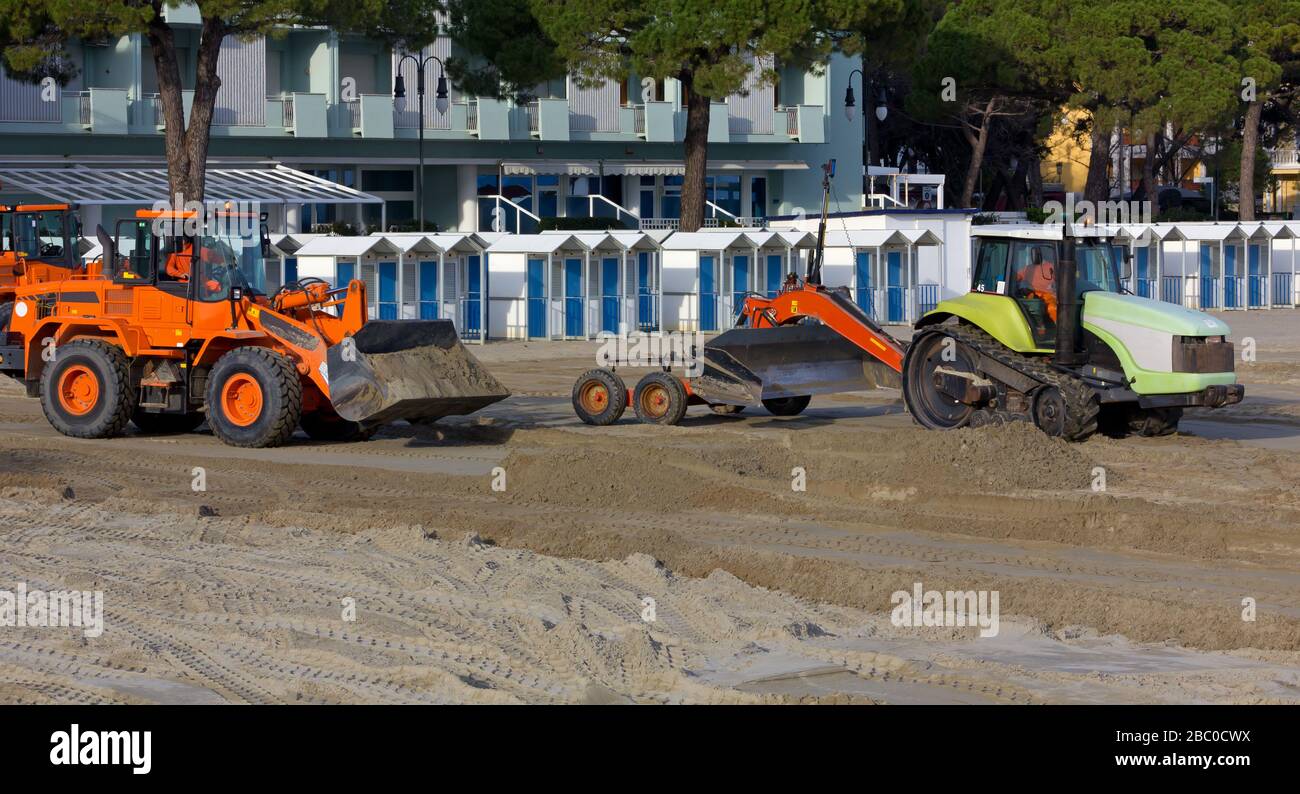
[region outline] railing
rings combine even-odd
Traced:
[[[641,332],[651,332],[660,330],[658,320],[660,295],[656,292],[640,292],[637,296],[637,308],[636,329]]]
[[[345,100],[342,104],[345,109],[349,123],[350,129],[356,130],[361,127],[361,103],[359,99],[357,100]]]
[[[711,201],[705,200],[706,209],[709,213],[708,217],[716,219],[720,213],[731,222],[739,225],[739,217]]]
[[[1300,165],[1300,149],[1296,148],[1276,148],[1268,151],[1273,166],[1295,166]]]
[[[480,196],[480,200],[488,200],[494,202],[493,219],[493,231],[519,233],[525,233],[522,224],[525,217],[531,220],[534,225],[533,231],[535,231],[541,220],[539,216],[506,197],[500,194]],[[514,228],[510,228],[508,222],[508,213],[511,208],[514,212]],[[506,205],[507,209],[503,211],[502,204]]]
[[[1138,297],[1150,298],[1154,297],[1154,280],[1150,279],[1137,278],[1135,293]]]
[[[1245,283],[1244,277],[1238,276],[1225,276],[1224,280],[1224,309],[1244,309],[1246,306]],[[1201,303],[1204,307],[1204,299]]]
[[[466,127],[469,132],[479,132],[479,108],[477,100],[466,102]]]
[[[525,110],[527,121],[528,131],[530,135],[536,135],[540,134],[540,104],[536,101],[525,104]]]
[[[675,218],[642,218],[640,221],[640,230],[675,230],[679,228],[680,224],[680,220]]]
[[[1215,309],[1220,308],[1218,291],[1219,281],[1218,277],[1198,277],[1199,304],[1199,308],[1204,309]]]
[[[792,107],[790,108],[783,108],[779,110],[785,113],[786,117],[786,134],[793,138],[799,137],[800,132],[798,107]]]
[[[1160,300],[1179,305],[1183,305],[1184,300],[1183,276],[1162,276],[1160,288]]]
[[[1293,288],[1293,273],[1273,273],[1272,278],[1272,305],[1276,307],[1290,307],[1295,305],[1295,298]]]
[[[79,123],[83,126],[88,127],[92,126],[93,121],[93,117],[91,101],[91,95],[89,91],[84,91],[77,94],[79,113]]]
[[[882,209],[888,209],[891,205],[897,207],[904,208],[908,207],[905,203],[888,194],[878,193],[871,193],[866,196],[867,205]]]
[[[587,205],[587,217],[593,218],[602,217],[610,217],[622,223],[625,215],[632,223],[631,228],[640,228],[640,219],[638,215],[604,196],[599,194],[590,194],[586,196],[570,196],[568,200],[570,209],[574,207],[576,203],[580,206],[580,202],[585,198]],[[597,206],[609,208],[601,212],[597,211]],[[571,215],[576,214],[571,211]]]
[[[459,298],[457,331],[462,340],[483,342],[485,338],[484,330],[485,322],[482,311],[483,303],[482,299],[477,297]]]
[[[284,127],[289,128],[294,127],[294,100],[292,96],[286,96],[283,100],[283,107]]]
[[[1247,301],[1247,308],[1267,308],[1272,304],[1268,301],[1269,285],[1269,277],[1265,275],[1250,275],[1246,277]]]
[[[920,313],[923,314],[934,309],[939,301],[939,284],[923,283],[918,285],[918,308]]]
[[[644,105],[637,105],[632,107],[633,115],[633,120],[634,134],[644,137],[646,134],[646,109]]]

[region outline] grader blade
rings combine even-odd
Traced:
[[[737,328],[720,334],[704,345],[705,376],[692,380],[692,389],[706,400],[732,403],[757,401],[752,398],[768,399],[863,390],[899,385],[899,376],[895,371],[826,325],[806,324],[769,328]],[[719,379],[716,374],[732,376]]]
[[[400,420],[431,421],[444,416],[468,414],[508,397],[509,393],[460,342],[451,320],[371,320],[349,339],[328,350],[330,400],[340,417],[370,427]]]

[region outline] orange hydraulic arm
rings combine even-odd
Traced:
[[[805,318],[816,319],[895,371],[901,373],[904,351],[900,344],[876,325],[859,307],[842,294],[828,289],[821,285],[801,282],[791,273],[779,294],[772,299],[754,295],[746,296],[741,312],[745,326],[756,328],[793,325]]]

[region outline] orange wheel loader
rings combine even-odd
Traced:
[[[118,224],[115,238],[100,227],[96,233],[103,249],[102,274],[73,274],[62,280],[16,287],[11,322],[0,347],[0,370],[24,382],[29,396],[39,396],[46,417],[59,432],[75,437],[100,438],[117,435],[132,421],[143,432],[185,432],[206,420],[217,438],[230,445],[265,448],[285,443],[300,425],[311,438],[334,440],[363,437],[379,425],[398,420],[431,421],[446,415],[471,413],[509,394],[461,345],[449,320],[369,321],[364,283],[356,280],[337,288],[319,279],[301,279],[268,296],[261,289],[269,243],[262,220],[223,212],[196,219],[197,212],[144,210]]]
[[[77,254],[79,231],[75,210],[68,204],[29,204],[13,206],[0,205],[0,333],[6,328],[12,313],[15,291],[19,285],[62,280],[77,272],[86,272]]]

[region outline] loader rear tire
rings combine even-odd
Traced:
[[[660,372],[653,372],[643,377],[634,389],[633,406],[638,419],[642,422],[669,425],[677,425],[684,416],[687,408],[688,398],[682,382],[671,374]]]
[[[121,348],[100,339],[78,339],[57,347],[54,361],[42,371],[40,390],[42,408],[50,424],[63,435],[81,438],[106,438],[120,434],[130,419],[135,400],[135,391],[130,381],[129,362]]]
[[[362,441],[369,440],[378,428],[365,428],[359,423],[346,420],[329,412],[318,411],[310,414],[303,414],[300,421],[303,431],[312,439],[318,441]]]
[[[804,411],[810,403],[812,396],[805,395],[791,397],[766,399],[762,401],[765,408],[775,416],[793,416],[798,415]]]
[[[199,427],[205,419],[205,415],[200,412],[194,412],[182,414],[150,413],[140,409],[136,409],[132,416],[132,422],[141,433],[152,435],[188,433]]]
[[[279,446],[286,442],[298,427],[302,411],[302,386],[297,370],[288,358],[268,348],[244,347],[229,351],[220,358],[209,373],[207,390],[208,422],[217,438],[232,446],[259,448]]]
[[[575,382],[572,393],[572,402],[575,412],[581,421],[590,425],[605,426],[618,422],[627,407],[627,388],[620,377],[609,369],[600,368],[590,370],[582,374]]]

